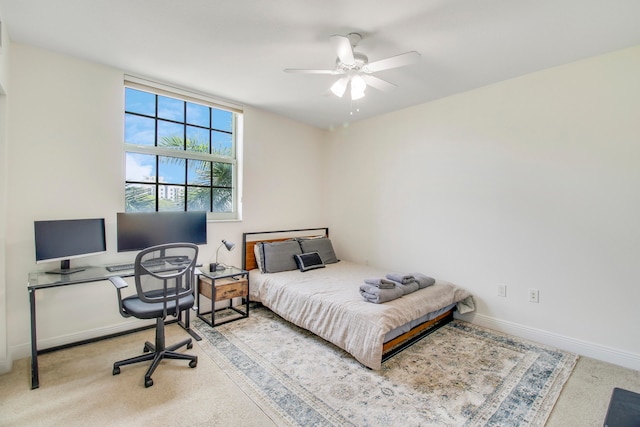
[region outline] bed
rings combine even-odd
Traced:
[[[293,324],[308,330],[348,352],[363,365],[375,370],[380,369],[382,362],[436,329],[451,321],[455,310],[464,313],[474,310],[473,298],[469,292],[450,283],[437,279],[433,285],[381,304],[365,301],[358,290],[366,278],[384,277],[387,272],[371,267],[343,260],[338,261],[329,238],[328,228],[305,229],[243,233],[243,267],[250,273],[250,299],[263,305]],[[300,249],[299,254],[320,254],[323,261],[321,267],[302,271],[305,267],[289,259],[299,257],[287,251],[295,249],[297,244]]]

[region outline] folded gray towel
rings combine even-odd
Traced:
[[[397,298],[401,297],[403,294],[402,290],[397,288],[387,289],[381,289],[375,286],[371,285],[364,284],[360,286],[360,292],[364,299],[369,302],[376,303],[382,303],[390,301]]]
[[[402,284],[406,284],[411,282],[415,280],[413,276],[409,274],[394,273],[390,273],[386,275],[386,278],[395,282],[398,282]]]
[[[399,282],[395,282],[396,288],[398,288],[402,290],[404,295],[417,291],[419,288],[419,283],[414,280],[409,282],[405,284]]]
[[[420,289],[422,289],[431,286],[435,283],[435,279],[431,277],[425,275],[421,273],[411,273],[411,274],[415,279],[415,280],[418,284]]]
[[[369,279],[365,279],[365,284],[367,284],[375,286],[381,289],[391,289],[395,287],[395,283],[393,281],[386,279],[382,278],[371,278]]]

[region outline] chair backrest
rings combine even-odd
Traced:
[[[168,315],[177,315],[178,300],[194,293],[195,269],[198,252],[198,246],[190,243],[172,243],[145,248],[136,256],[134,269],[137,294],[141,301],[148,303],[162,303],[164,308],[163,318]]]

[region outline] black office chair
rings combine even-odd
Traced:
[[[165,319],[170,315],[176,317],[183,311],[191,308],[194,304],[194,273],[198,251],[198,246],[188,243],[176,243],[154,246],[143,250],[136,256],[134,268],[137,294],[123,298],[121,290],[129,285],[119,276],[111,277],[110,281],[116,286],[120,314],[124,317],[135,317],[141,319],[156,319],[156,331],[155,346],[147,341],[144,346],[145,354],[114,363],[113,375],[120,374],[120,366],[153,360],[145,375],[145,388],[154,385],[151,376],[163,358],[190,360],[189,367],[194,368],[197,364],[197,356],[180,353],[174,351],[186,345],[188,349],[192,348],[192,342],[190,338],[165,348]]]

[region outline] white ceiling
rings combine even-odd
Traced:
[[[393,1],[347,0],[0,0],[0,15],[12,41],[36,46],[99,62],[138,76],[150,78],[270,111],[322,128],[330,128],[573,61],[640,44],[640,0],[397,0]],[[336,77],[328,75],[284,74],[284,68],[333,68],[336,57],[328,38],[335,34],[345,35],[356,31],[364,37],[356,50],[366,54],[371,62],[411,50],[419,51],[423,59],[417,64],[375,74],[400,86],[391,92],[380,92],[368,87],[365,98],[352,106],[350,99],[324,95]]]

